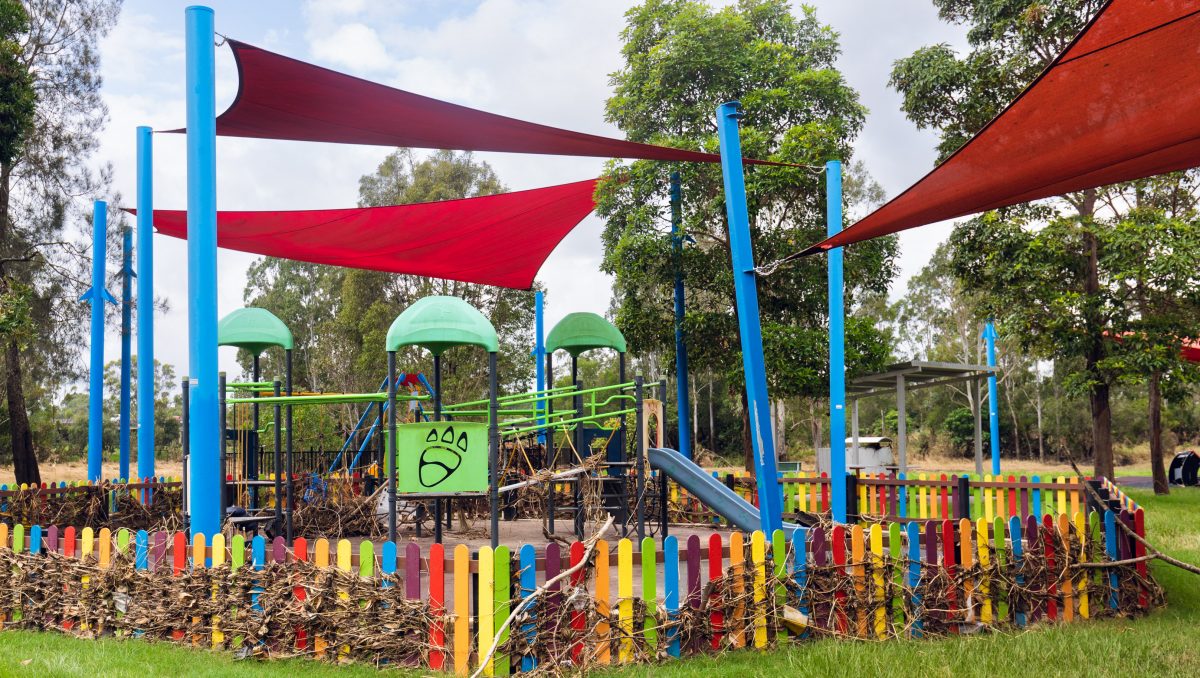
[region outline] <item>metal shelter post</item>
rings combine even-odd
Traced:
[[[741,116],[739,102],[732,101],[720,105],[716,112],[736,297],[751,436],[756,465],[756,477],[762,529],[766,535],[782,527],[782,504],[772,432],[755,275],[747,209],[738,121]],[[844,464],[844,442],[841,456]],[[844,421],[841,434],[844,441]],[[837,474],[831,474],[836,483]]]
[[[683,276],[683,248],[684,238],[681,209],[681,180],[678,170],[670,173],[670,199],[672,228],[671,239],[674,274],[674,325],[676,360],[677,412],[679,452],[689,459],[692,459],[692,450],[688,377],[688,364],[683,325],[685,314],[685,294]],[[665,401],[665,393],[661,395]]]
[[[859,400],[856,398],[851,400],[851,441],[852,439],[851,452],[857,465],[859,458],[859,440],[860,436],[859,415]]]
[[[219,467],[217,369],[217,277],[215,118],[215,70],[214,15],[211,8],[193,5],[185,10],[186,34],[186,109],[189,326],[189,374],[193,380],[190,390],[190,480],[189,484],[192,534],[216,535],[220,530],[219,487],[222,472]]]
[[[997,334],[995,330],[993,319],[987,319],[982,336],[986,341],[987,351],[987,365],[994,370],[988,377],[988,404],[991,462],[993,476],[1001,474],[1000,455],[1000,435],[999,431],[997,374],[995,370],[997,366],[996,345]]]
[[[138,393],[137,432],[137,457],[138,477],[143,480],[155,477],[155,369],[153,324],[154,304],[153,269],[153,170],[152,129],[141,125],[137,130],[137,303],[137,389]],[[148,489],[144,496],[149,503],[152,499]]]
[[[983,464],[982,441],[982,405],[981,384],[979,379],[975,379],[970,382],[970,387],[974,390],[973,405],[973,413],[974,428],[973,432],[974,438],[974,453],[976,461],[976,469],[978,473],[982,474]]]
[[[847,522],[846,510],[845,415],[845,382],[843,253],[841,247],[829,249],[828,254],[829,373],[830,381],[830,468],[831,502],[834,521]],[[827,236],[833,236],[842,230],[842,181],[840,160],[826,162]]]

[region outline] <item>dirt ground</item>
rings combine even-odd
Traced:
[[[39,466],[41,477],[44,482],[52,482],[82,480],[87,479],[87,464],[86,459],[68,462],[41,462]],[[156,465],[157,475],[178,476],[182,473],[181,461],[159,461]],[[11,484],[15,481],[12,466],[0,467],[0,484]],[[102,466],[104,478],[117,478],[118,468],[117,462],[105,462]],[[136,471],[136,460],[131,465],[131,471]]]

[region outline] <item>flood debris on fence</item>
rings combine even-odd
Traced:
[[[587,563],[551,587],[508,625],[484,673],[564,673],[597,665],[657,661],[680,656],[776,645],[825,637],[871,640],[948,635],[1143,613],[1163,603],[1162,591],[1147,572],[1143,547],[1116,524],[1144,535],[1143,511],[1102,512],[838,525],[824,523],[789,534],[713,534],[708,538],[597,542]],[[247,657],[307,656],[328,661],[419,666],[468,674],[489,654],[492,638],[525,597],[584,558],[585,544],[482,548],[405,545],[298,539],[291,549],[282,540],[198,535],[191,542],[182,534],[0,525],[0,608],[4,627],[52,630],[88,637],[111,635],[157,639],[232,651]]]

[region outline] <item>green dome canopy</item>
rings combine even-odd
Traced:
[[[554,326],[549,333],[546,343],[546,350],[549,354],[559,349],[568,351],[573,357],[586,351],[597,348],[612,348],[622,353],[626,352],[626,341],[620,331],[612,324],[599,315],[589,312],[576,312],[567,315]]]
[[[276,346],[289,350],[294,348],[292,333],[282,321],[268,310],[254,307],[248,307],[234,310],[218,322],[218,346],[234,346],[248,350],[255,355],[259,355],[269,347]]]
[[[386,350],[390,352],[405,346],[415,345],[423,347],[437,355],[454,346],[467,345],[479,346],[490,352],[498,352],[498,338],[494,327],[482,313],[461,298],[450,296],[431,296],[420,299],[402,312],[393,322],[388,331],[386,339]]]

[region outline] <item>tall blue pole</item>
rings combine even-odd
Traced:
[[[132,269],[132,257],[133,237],[132,228],[123,228],[122,239],[122,266],[121,270],[122,288],[121,313],[121,349],[120,382],[119,438],[119,478],[129,480],[130,448],[131,362]]]
[[[736,100],[717,106],[717,121],[735,288],[736,303],[747,397],[748,415],[756,467],[756,477],[762,530],[767,535],[782,526],[782,504],[771,424],[753,256],[748,217],[738,123],[741,105]]]
[[[544,293],[538,290],[535,294],[535,344],[533,355],[535,362],[536,384],[536,391],[546,391],[545,356],[544,317]],[[538,424],[542,426],[545,422],[545,417],[540,414],[545,411],[545,400],[539,399],[536,405],[539,412]],[[538,430],[538,440],[540,444],[545,444],[546,435],[544,430]]]
[[[155,476],[155,370],[153,330],[154,299],[153,278],[153,180],[152,130],[149,126],[137,127],[137,297],[138,303],[137,326],[137,353],[138,425],[137,448],[138,477],[144,480]]]
[[[847,522],[847,490],[845,449],[846,427],[845,394],[845,378],[843,252],[841,246],[828,251],[829,361],[830,385],[830,460],[831,498],[833,519],[838,522]],[[835,235],[842,230],[842,181],[840,161],[827,161],[826,166],[827,236]]]
[[[685,311],[682,252],[684,239],[681,210],[681,183],[679,171],[670,173],[670,197],[672,228],[671,238],[674,272],[674,322],[676,355],[678,428],[679,451],[687,458],[692,459],[692,450],[687,357],[683,326]]]
[[[93,215],[92,285],[79,299],[91,303],[88,439],[88,480],[94,482],[102,480],[104,372],[104,330],[105,302],[116,304],[115,300],[105,287],[107,224],[107,205],[105,201],[95,201]]]
[[[219,532],[221,524],[219,491],[221,482],[217,347],[217,272],[215,130],[214,15],[212,9],[193,5],[185,10],[186,25],[187,162],[189,330],[190,417],[189,434],[189,480],[191,532],[213,535]]]
[[[998,390],[996,373],[993,371],[988,378],[988,395],[989,417],[990,447],[992,462],[992,474],[997,475],[1001,474],[1000,457],[1000,441],[998,407]],[[997,367],[996,344],[997,335],[992,318],[986,321],[982,337],[986,340],[988,366],[993,368]]]

